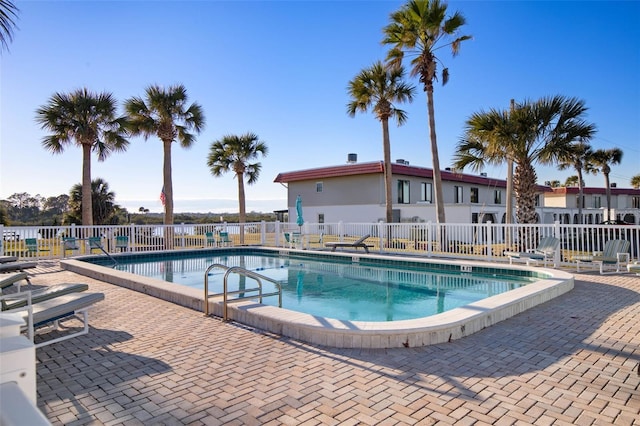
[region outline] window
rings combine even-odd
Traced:
[[[535,196],[534,203],[536,207],[540,207],[541,203],[540,205],[540,194],[535,194]]]
[[[324,213],[319,213],[318,216],[318,223],[324,223],[325,219],[325,217]]]
[[[323,182],[317,182],[316,185],[316,192],[321,193],[319,192],[323,192]]]
[[[479,201],[479,189],[476,187],[472,187],[470,190],[470,202],[473,203],[478,203]]]
[[[593,198],[593,207],[596,208],[600,208],[602,207],[601,202],[601,196],[598,196],[594,195]]]
[[[432,183],[422,182],[421,181],[421,186],[420,201],[428,203],[433,203],[432,188]]]
[[[580,197],[581,196],[576,196],[576,207],[579,208],[584,208],[585,203],[585,198],[583,195],[582,199],[582,203]]]
[[[494,190],[494,204],[502,204],[502,195],[501,197],[502,191],[500,190]]]
[[[640,197],[638,196],[633,196],[631,200],[632,208],[640,208]]]
[[[408,204],[410,203],[409,190],[410,185],[409,187],[410,182],[406,180],[398,180],[398,203],[403,204]]]
[[[457,203],[463,203],[463,187],[459,186],[454,186],[454,192],[455,190],[454,197],[455,195],[454,202]]]

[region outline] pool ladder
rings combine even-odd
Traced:
[[[223,296],[223,320],[228,322],[228,311],[227,307],[229,303],[247,300],[259,299],[259,303],[263,303],[261,298],[278,295],[278,306],[282,308],[282,291],[281,284],[276,280],[238,266],[229,267],[223,264],[211,264],[206,270],[204,277],[204,311],[205,315],[209,316],[209,298],[214,297]],[[258,287],[256,288],[228,291],[228,278],[231,273],[236,273],[254,279],[257,283]],[[213,268],[217,268],[225,270],[223,281],[223,292],[219,293],[209,294],[208,289],[208,281],[209,273]],[[269,293],[263,293],[263,288],[262,281],[268,281],[276,285],[277,291]],[[229,300],[228,295],[241,294],[258,291],[258,295],[245,295]]]

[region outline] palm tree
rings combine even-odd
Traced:
[[[405,54],[415,56],[411,62],[411,76],[418,76],[427,95],[427,100],[435,194],[435,200],[438,223],[445,223],[445,215],[440,167],[436,134],[433,92],[433,83],[437,78],[437,63],[442,61],[435,55],[435,51],[441,48],[450,47],[453,57],[458,54],[461,42],[470,39],[470,36],[458,36],[459,29],[465,24],[465,18],[457,11],[451,16],[446,18],[447,4],[436,0],[411,0],[390,16],[391,23],[383,29],[384,35],[383,44],[393,45],[387,56],[387,62],[393,66],[400,66]],[[442,68],[442,85],[447,84],[449,77],[448,68]]]
[[[392,195],[392,171],[390,142],[388,122],[391,117],[395,118],[399,126],[405,122],[407,117],[405,111],[396,108],[393,102],[412,102],[415,87],[407,84],[403,81],[404,75],[404,69],[400,67],[385,68],[379,60],[370,67],[363,70],[349,82],[348,91],[352,100],[347,106],[347,112],[349,116],[354,117],[357,111],[366,112],[371,107],[377,119],[382,123],[383,141],[384,167],[386,211],[386,223],[393,222],[392,209],[393,204]]]
[[[592,155],[592,150],[585,140],[581,140],[576,144],[571,145],[569,148],[559,160],[558,167],[561,170],[572,168],[577,172],[577,176],[572,176],[567,179],[567,186],[570,178],[575,178],[575,183],[578,187],[578,223],[580,224],[584,223],[583,213],[584,203],[584,186],[583,171],[592,172],[592,169],[590,159]]]
[[[569,187],[580,186],[580,178],[576,175],[572,175],[566,178],[564,186]],[[552,187],[556,187],[561,185],[552,185]],[[556,182],[560,182],[558,181],[554,181],[551,183]]]
[[[630,181],[631,186],[635,189],[640,189],[640,174],[633,176]]]
[[[36,121],[46,130],[53,133],[43,138],[42,144],[44,148],[55,154],[62,153],[66,144],[74,143],[82,148],[83,161],[82,174],[82,225],[93,225],[93,218],[91,196],[91,151],[97,152],[98,161],[103,161],[114,151],[125,151],[129,143],[127,139],[126,117],[116,117],[116,102],[112,94],[105,92],[97,94],[83,88],[70,93],[57,93],[52,96],[47,104],[36,111]]]
[[[0,47],[8,49],[8,43],[13,40],[13,30],[16,26],[14,19],[17,17],[18,8],[14,5],[12,1],[6,0],[0,0]]]
[[[155,85],[150,85],[145,92],[145,99],[138,97],[132,97],[125,102],[125,107],[130,123],[130,128],[133,135],[143,135],[146,141],[150,136],[156,136],[162,141],[164,154],[163,167],[163,180],[164,204],[165,211],[164,220],[164,225],[172,225],[174,210],[172,176],[172,163],[171,159],[172,143],[177,140],[183,148],[190,148],[196,140],[191,131],[199,134],[204,128],[205,120],[201,106],[195,102],[187,106],[188,98],[186,88],[182,85],[176,85],[165,88]],[[172,240],[169,235],[165,234],[165,248],[172,248]],[[172,232],[167,228],[164,232]]]
[[[115,204],[115,193],[109,190],[109,186],[107,182],[99,177],[91,181],[91,190],[93,218],[93,223],[97,225],[112,224],[112,219],[120,207]],[[82,194],[82,184],[76,184],[71,188],[69,198],[69,210],[65,218],[65,223],[73,223],[79,218],[83,203]]]
[[[207,160],[207,165],[210,169],[212,175],[218,177],[227,172],[234,172],[238,183],[240,236],[240,243],[244,244],[244,227],[243,225],[246,221],[246,216],[244,182],[244,178],[247,177],[247,183],[250,185],[257,181],[260,173],[261,167],[260,163],[251,161],[258,158],[260,154],[265,157],[268,152],[268,146],[254,133],[249,132],[241,136],[233,135],[226,135],[220,140],[212,142]]]
[[[586,140],[594,134],[595,126],[584,121],[582,117],[587,109],[581,100],[559,96],[555,96],[541,99],[535,102],[528,101],[511,110],[499,110],[493,109],[487,112],[474,113],[467,121],[465,127],[465,134],[458,144],[455,156],[455,166],[458,170],[468,166],[480,171],[486,163],[501,164],[507,160],[507,152],[511,155],[516,166],[514,177],[514,186],[516,201],[516,217],[520,224],[536,223],[535,198],[537,177],[534,164],[553,164],[565,157],[577,140]]]
[[[611,170],[610,166],[621,163],[623,154],[622,150],[618,148],[612,148],[607,150],[601,149],[594,151],[591,160],[592,164],[605,176],[605,186],[607,206],[607,220],[614,220],[610,217],[611,213],[611,192],[609,175]]]

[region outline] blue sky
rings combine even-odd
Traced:
[[[357,153],[359,162],[382,160],[381,124],[370,114],[346,115],[347,84],[360,70],[385,57],[387,49],[380,42],[390,14],[404,3],[400,1],[201,1],[16,1],[20,11],[17,31],[8,51],[2,51],[0,73],[0,200],[20,191],[47,197],[66,193],[81,180],[81,149],[69,145],[63,154],[53,155],[40,146],[45,132],[34,122],[35,110],[46,103],[54,92],[69,92],[82,87],[112,93],[120,101],[143,94],[149,84],[185,84],[191,100],[202,104],[208,124],[191,149],[173,148],[174,198],[177,212],[237,212],[237,184],[231,175],[214,179],[205,163],[211,143],[224,135],[254,132],[270,147],[258,183],[247,187],[247,210],[266,211],[286,208],[286,189],[272,181],[279,172],[342,164],[350,153]],[[640,154],[640,2],[449,1],[449,11],[459,10],[468,20],[462,32],[473,36],[454,59],[446,52],[440,55],[450,70],[450,83],[435,90],[436,126],[442,168],[450,165],[466,119],[476,111],[508,107],[511,98],[520,101],[558,94],[583,99],[589,109],[587,119],[599,128],[592,145],[596,148],[620,147],[625,153],[621,164],[612,167],[611,181],[628,188],[631,177],[640,172],[637,161]],[[105,162],[92,161],[92,177],[106,179],[119,204],[134,212],[141,205],[157,213],[163,210],[158,196],[162,185],[162,148],[159,139],[132,138],[128,152],[111,155]],[[401,127],[391,124],[392,159],[406,159],[413,165],[431,167],[425,94],[420,89],[413,103],[399,106],[408,112],[408,122]],[[539,166],[538,181],[564,179],[573,173]],[[505,178],[506,167],[486,169],[490,177]],[[587,186],[603,186],[603,176],[587,176]]]

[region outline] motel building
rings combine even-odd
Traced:
[[[385,221],[384,162],[357,162],[357,154],[349,154],[347,164],[279,173],[273,182],[285,184],[288,190],[288,210],[290,218],[295,217],[295,201],[298,195],[302,197],[305,222],[334,223],[340,222],[363,223]],[[506,181],[487,177],[485,173],[479,175],[465,174],[446,169],[441,172],[447,223],[505,223],[506,214]],[[437,222],[437,214],[434,202],[433,169],[409,165],[409,161],[397,160],[392,165],[393,222]],[[578,187],[554,188],[536,184],[536,209],[540,223],[578,223]],[[634,224],[640,223],[640,190],[616,188],[612,186],[612,216]],[[584,223],[598,223],[607,219],[605,188],[584,188]]]

